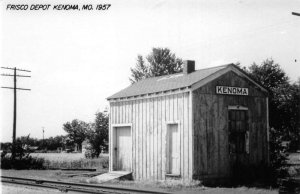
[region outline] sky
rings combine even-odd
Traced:
[[[300,12],[300,0],[209,0],[189,0],[185,1],[173,0],[159,0],[93,1],[87,0],[84,4],[92,4],[94,8],[98,4],[111,4],[108,10],[79,10],[12,10],[7,9],[7,4],[18,4],[18,1],[1,0],[0,20],[0,39],[1,43],[0,52],[1,67],[14,67],[31,70],[31,73],[19,72],[23,75],[30,75],[32,78],[18,78],[17,85],[24,88],[30,88],[32,91],[18,91],[17,98],[17,137],[27,135],[36,138],[42,138],[42,129],[45,129],[45,138],[58,135],[64,135],[63,124],[74,119],[78,119],[87,122],[94,122],[96,111],[104,111],[108,104],[107,97],[130,85],[130,69],[135,66],[138,53],[146,57],[153,47],[166,47],[183,60],[195,60],[197,69],[238,62],[247,67],[254,62],[258,64],[268,58],[273,58],[294,82],[300,77],[300,17],[292,15],[291,12]],[[0,138],[1,142],[11,141],[13,124],[13,90],[1,88],[0,103],[1,108],[0,123],[1,131]],[[53,6],[57,4],[77,4],[81,7],[83,1],[24,0],[21,4],[49,4]],[[0,86],[13,86],[13,78],[2,76]],[[8,70],[0,69],[0,73],[13,73]]]

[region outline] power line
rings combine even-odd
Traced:
[[[23,75],[19,75],[17,74],[18,75],[5,74],[0,74],[3,76],[11,76],[24,77],[32,77],[30,76]]]
[[[20,88],[15,88],[18,90],[26,90],[30,91],[32,89]],[[0,88],[10,89],[14,89],[14,87],[2,87]]]
[[[0,88],[9,89],[13,89],[14,91],[14,103],[13,120],[13,129],[12,146],[12,154],[11,156],[14,161],[15,157],[15,152],[16,134],[16,130],[17,112],[17,90],[29,90],[30,92],[30,89],[24,88],[18,88],[17,85],[17,77],[30,77],[32,76],[24,75],[19,75],[18,76],[17,71],[30,72],[32,71],[21,69],[19,69],[15,67],[14,68],[6,67],[0,67],[3,69],[9,70],[13,70],[14,72],[14,74],[1,74],[1,76],[10,76],[14,77],[14,87],[2,87]]]
[[[292,12],[292,15],[300,16],[300,13]]]
[[[3,69],[15,70],[16,69],[17,71],[21,71],[30,72],[32,71],[21,69],[16,68],[4,67],[0,67]]]

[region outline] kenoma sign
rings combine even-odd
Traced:
[[[248,88],[235,87],[223,86],[216,86],[216,93],[219,94],[234,95],[247,95],[249,94],[248,89]]]

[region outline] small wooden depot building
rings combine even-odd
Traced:
[[[205,69],[195,70],[195,61],[185,61],[183,73],[145,79],[133,84],[108,98],[110,105],[109,132],[109,139],[110,171],[131,171],[134,179],[164,180],[170,178],[175,178],[185,180],[229,177],[235,164],[259,164],[268,162],[268,91],[254,81],[235,65],[231,64]]]

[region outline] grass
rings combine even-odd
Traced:
[[[232,188],[220,188],[218,187],[214,188],[201,186],[199,181],[195,181],[191,183],[187,183],[180,181],[135,181],[117,181],[115,180],[101,185],[124,187],[131,187],[139,189],[149,189],[159,191],[167,191],[177,193],[198,194],[241,194],[239,193],[248,194],[277,194],[279,190],[269,189],[262,189],[242,187]],[[25,178],[44,179],[50,180],[83,183],[81,182],[88,177],[76,176],[78,177],[71,177],[64,176],[63,172],[59,170],[2,170],[1,173],[4,176],[16,176]]]
[[[82,159],[70,161],[60,161],[50,160],[46,160],[44,164],[47,170],[48,169],[56,169],[67,168],[72,169],[76,168],[81,169],[89,169],[94,168],[98,170],[100,169],[107,168],[108,168],[108,158],[103,158],[99,157],[101,158],[89,159]]]
[[[8,176],[25,178],[40,179],[52,180],[57,181],[74,182],[78,183],[82,182],[89,177],[79,175],[85,171],[77,172],[79,171],[70,171],[66,172],[59,170],[1,170],[1,175],[4,176]],[[70,177],[67,175],[71,173],[78,174],[78,176]],[[102,168],[102,173],[104,173],[107,171],[103,169]]]
[[[278,193],[277,189],[271,189],[252,188],[244,187],[228,188],[216,187],[214,188],[202,186],[200,181],[185,182],[180,180],[155,181],[138,181],[114,180],[107,183],[105,184],[113,186],[115,185],[127,187],[131,187],[141,189],[147,189],[160,190],[177,193],[198,194],[198,193],[213,194],[224,194],[222,193],[229,194],[237,194],[241,193],[250,194],[273,194]]]
[[[82,153],[33,153],[31,154],[33,157],[44,158],[45,160],[44,166],[48,169],[52,169],[71,168],[80,168],[85,169],[90,168],[94,168],[98,170],[107,169],[108,167],[108,155],[106,154],[100,155],[100,157],[98,158],[90,159],[86,159]]]
[[[44,158],[46,160],[64,161],[72,161],[76,160],[85,159],[85,158],[83,153],[31,153],[31,156],[35,157]],[[104,157],[108,157],[108,154],[101,154],[100,156]]]
[[[83,154],[79,153],[31,153],[32,157],[42,158],[46,159],[44,164],[47,170],[1,170],[1,174],[5,176],[14,176],[28,178],[42,179],[62,181],[81,182],[87,178],[86,176],[81,176],[80,173],[84,173],[84,171],[71,171],[51,170],[48,169],[74,168],[96,168],[97,172],[104,173],[108,171],[108,155],[102,155],[98,158],[92,159],[86,159]],[[69,178],[68,174],[73,174],[71,173],[78,174],[78,176],[70,177]]]
[[[176,193],[181,193],[194,194],[198,193],[202,194],[219,194],[223,193],[227,194],[231,193],[236,194],[240,193],[251,194],[273,194],[278,193],[278,189],[273,189],[249,187],[240,187],[230,188],[214,187],[216,188],[206,187],[202,186],[200,181],[185,182],[178,180],[156,181],[138,181],[114,180],[109,182],[105,183],[105,185],[139,188],[140,189],[148,189],[168,191]],[[107,172],[107,168],[103,168],[103,164],[108,164],[108,155],[101,155],[101,157],[97,159],[88,159],[84,158],[83,154],[77,153],[35,153],[31,156],[42,158],[49,162],[49,166],[55,167],[66,168],[81,168],[95,168],[103,173]],[[58,170],[2,170],[2,175],[9,176],[15,176],[32,178],[41,179],[45,179],[66,181],[77,182],[84,182],[88,177],[79,176],[71,177],[66,176],[65,172]],[[289,155],[290,162],[300,164],[300,153],[294,153]],[[298,172],[298,169],[293,170]]]

